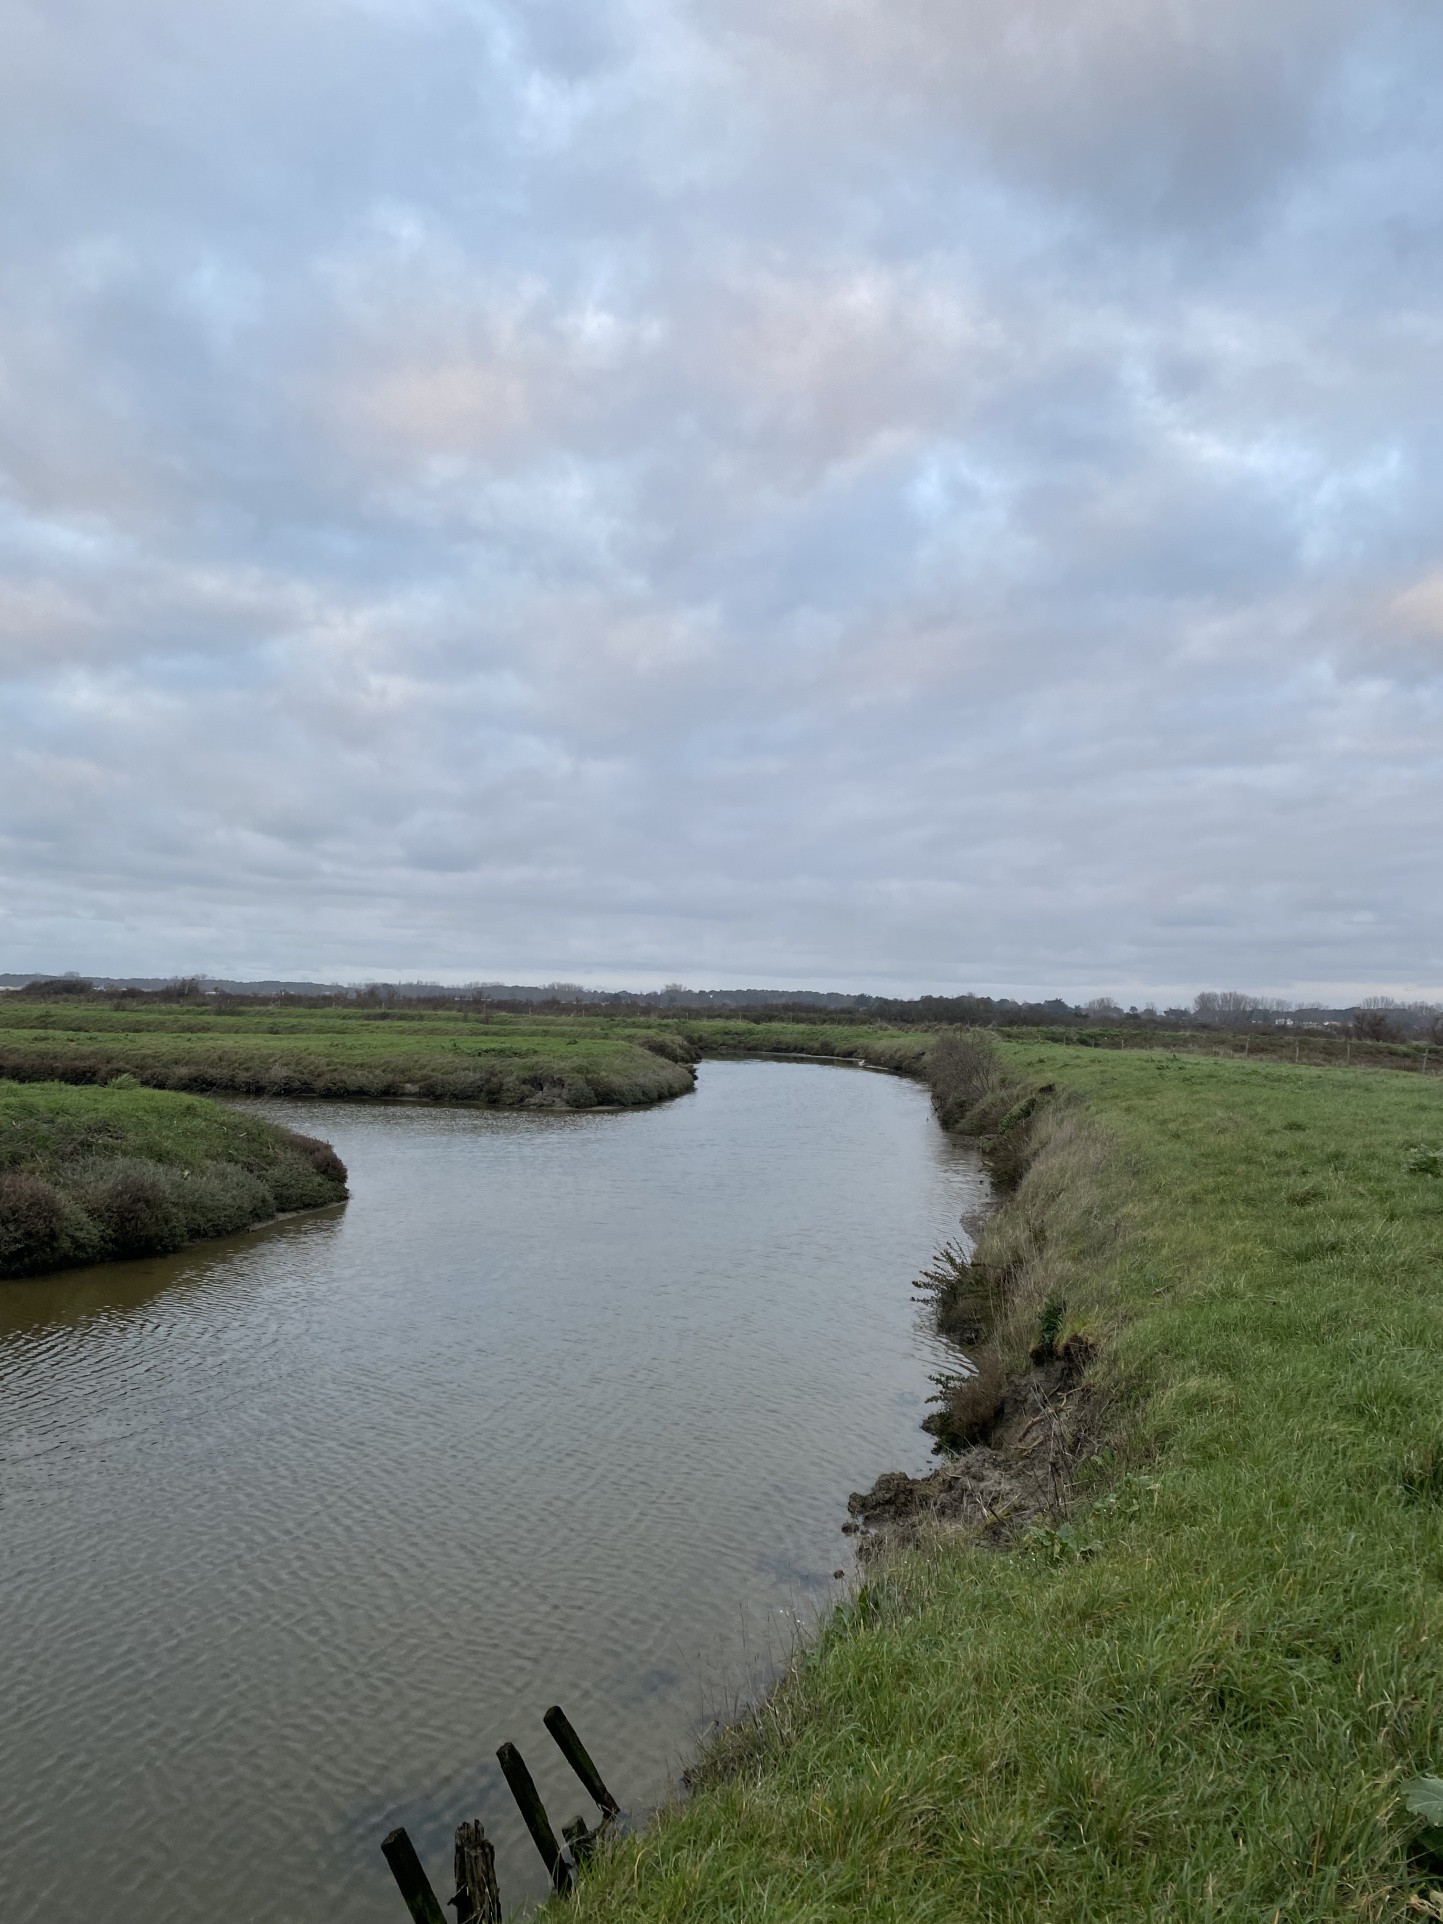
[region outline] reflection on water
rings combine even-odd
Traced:
[[[377,1849],[384,1831],[405,1822],[440,1886],[455,1823],[479,1815],[494,1834],[507,1901],[541,1894],[539,1870],[492,1760],[503,1737],[519,1742],[558,1821],[585,1804],[539,1723],[546,1704],[563,1702],[622,1801],[641,1808],[663,1796],[708,1720],[756,1687],[851,1559],[839,1529],[847,1493],[888,1467],[926,1467],[920,1419],[940,1350],[924,1328],[908,1280],[986,1188],[971,1153],[940,1135],[916,1086],[842,1067],[737,1061],[704,1065],[697,1095],[641,1115],[517,1115],[394,1106],[273,1103],[265,1111],[334,1142],[352,1171],[351,1205],[171,1257],[0,1288],[0,1876],[7,1924],[67,1919],[91,1907],[109,1923],[398,1924],[405,1914]]]

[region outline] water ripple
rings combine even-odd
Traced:
[[[107,1924],[187,1924],[212,1913],[242,1924],[393,1924],[398,1902],[376,1848],[386,1828],[403,1821],[442,1877],[454,1823],[479,1814],[495,1836],[508,1899],[541,1894],[540,1872],[490,1758],[506,1736],[521,1744],[556,1817],[585,1802],[540,1728],[541,1709],[561,1699],[627,1802],[641,1807],[665,1795],[705,1723],[759,1686],[833,1587],[845,1494],[886,1467],[923,1468],[928,1454],[917,1424],[938,1345],[921,1325],[909,1278],[984,1189],[976,1163],[938,1133],[918,1089],[843,1068],[735,1062],[705,1066],[697,1096],[641,1116],[517,1117],[387,1106],[270,1105],[291,1124],[334,1141],[353,1172],[350,1207],[171,1257],[7,1288],[0,1297],[0,1683],[7,1712],[0,1795],[6,1924],[74,1915],[76,1889],[104,1889]]]

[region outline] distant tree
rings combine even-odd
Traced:
[[[1391,1018],[1388,1006],[1371,1006],[1364,1004],[1353,1011],[1350,1024],[1351,1032],[1355,1038],[1375,1042],[1393,1041],[1401,1038],[1401,1030]]]
[[[1200,1021],[1221,1026],[1241,1026],[1291,1013],[1292,1005],[1282,1000],[1239,991],[1204,991],[1196,995],[1193,1014]]]
[[[198,998],[205,993],[203,978],[197,977],[176,978],[165,984],[159,993],[164,1000],[188,1000]]]
[[[45,1000],[71,996],[87,995],[93,992],[93,982],[72,973],[57,977],[36,979],[23,986],[18,993],[24,996]]]

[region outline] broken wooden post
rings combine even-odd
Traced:
[[[516,1747],[508,1742],[500,1746],[496,1755],[532,1838],[546,1866],[556,1892],[563,1895],[569,1891],[571,1882],[569,1869],[550,1825],[545,1809],[530,1773]]]
[[[381,1848],[415,1924],[448,1924],[405,1828],[396,1828],[383,1839]]]
[[[579,1816],[563,1826],[563,1834],[578,1868],[584,1866],[590,1859],[598,1833],[589,1829],[583,1816]]]
[[[496,1875],[494,1849],[486,1837],[482,1823],[478,1820],[457,1826],[454,1847],[454,1873],[457,1891],[449,1901],[456,1909],[458,1924],[502,1924],[502,1908]]]
[[[544,1714],[543,1721],[566,1760],[605,1817],[614,1818],[620,1814],[620,1806],[604,1784],[593,1762],[560,1705],[553,1705]]]

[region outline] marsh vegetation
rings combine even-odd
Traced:
[[[143,1089],[128,1078],[101,1090],[56,1084],[0,1082],[0,1278],[29,1276],[80,1264],[168,1253],[189,1242],[230,1234],[285,1213],[341,1201],[347,1195],[345,1167],[326,1142],[201,1099]]]
[[[638,1106],[690,1091],[692,1050],[681,1038],[640,1023],[417,1010],[217,1003],[201,998],[133,1003],[74,998],[48,1004],[12,997],[0,1004],[0,1076],[102,1085],[125,1073],[151,1088],[258,1096],[405,1097],[478,1103],[489,1106],[571,1109]]]

